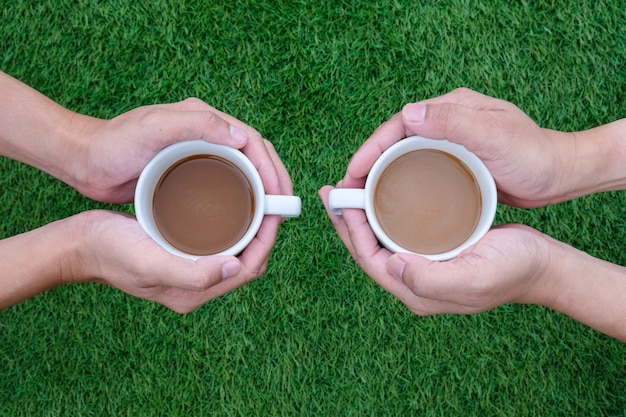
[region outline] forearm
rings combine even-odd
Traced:
[[[71,111],[61,106],[30,87],[0,71],[0,154],[21,161],[44,171],[68,183],[72,184],[74,176],[75,165],[82,151],[80,139],[80,132],[82,128],[91,118]]]
[[[551,266],[547,272],[551,284],[545,287],[540,303],[565,314],[599,331],[626,342],[626,268],[595,258],[560,242],[554,242],[554,247],[551,253]]]
[[[558,200],[563,201],[590,194],[606,191],[626,189],[626,118],[588,130],[574,133],[561,133],[553,132],[558,138],[560,149],[560,157],[563,166],[562,177],[560,181],[560,195]]]
[[[77,257],[79,242],[76,238],[76,220],[73,217],[54,222],[35,230],[8,238],[0,241],[0,310],[9,307],[37,294],[60,285],[70,278],[77,267]]]

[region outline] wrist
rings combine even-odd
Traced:
[[[0,104],[0,146],[2,154],[40,169],[74,187],[83,172],[85,146],[84,131],[90,124],[90,120],[98,120],[72,111],[62,106],[20,81],[0,72],[0,89],[4,97]]]
[[[596,153],[600,155],[596,160],[597,165],[595,170],[598,179],[594,185],[592,192],[619,190],[626,189],[626,118],[586,131],[582,132],[578,135],[582,141],[588,142],[591,149],[588,153],[592,154]]]
[[[599,331],[626,342],[626,329],[624,325],[624,318],[626,314],[626,268],[595,258],[588,254],[561,242],[549,238],[551,242],[547,265],[542,280],[542,285],[536,289],[533,302],[564,314]]]
[[[561,262],[565,257],[560,246],[568,246],[538,231],[532,229],[533,237],[524,248],[527,254],[526,268],[526,285],[520,296],[513,301],[525,304],[535,304],[554,309],[555,302],[562,290],[562,267]]]
[[[74,216],[69,218],[56,221],[31,231],[0,240],[0,251],[3,255],[0,259],[0,271],[5,271],[0,276],[0,285],[3,289],[0,293],[0,309],[16,304],[35,295],[66,283],[78,281],[77,277],[80,273],[80,268],[78,252],[82,243],[80,239],[75,238],[79,233],[79,219]]]
[[[613,190],[626,189],[626,118],[618,121],[587,130],[573,133],[556,132],[560,136],[556,138],[562,168],[559,188],[556,201],[563,201],[594,193]]]
[[[96,118],[76,113],[73,113],[66,118],[62,131],[56,141],[59,145],[60,149],[64,149],[68,156],[63,162],[63,176],[55,176],[80,192],[82,192],[89,187],[89,151],[90,138],[101,120]]]
[[[80,213],[56,222],[63,226],[59,233],[59,256],[58,254],[59,275],[58,280],[61,285],[85,281],[84,277],[82,259],[81,253],[86,243],[83,236],[84,213]]]
[[[72,246],[68,248],[68,252],[66,258],[66,268],[67,272],[64,276],[64,283],[92,282],[99,281],[97,278],[99,274],[94,265],[92,254],[93,249],[91,244],[97,239],[98,232],[93,230],[100,223],[100,214],[105,212],[98,210],[89,210],[75,215],[67,219],[72,222],[70,227],[72,238]]]
[[[562,311],[562,296],[567,287],[568,267],[573,263],[577,262],[579,254],[583,256],[587,255],[566,244],[544,235],[544,246],[541,250],[541,273],[537,280],[540,284],[535,286],[530,298],[527,302],[533,304],[541,305],[557,311]]]

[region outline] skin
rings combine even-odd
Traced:
[[[449,262],[432,262],[417,255],[393,254],[379,245],[362,210],[344,209],[343,216],[333,215],[328,209],[328,194],[333,187],[325,186],[319,192],[335,229],[355,260],[366,273],[418,315],[448,313],[469,314],[481,312],[506,303],[528,303],[542,305],[564,313],[598,330],[626,342],[626,268],[598,259],[526,226],[514,224],[495,227],[480,241]],[[406,105],[403,110],[379,127],[354,155],[348,166],[346,174],[337,187],[362,188],[370,168],[381,153],[395,142],[413,134],[462,144],[481,158],[491,171],[497,183],[500,202],[519,207],[540,207],[592,193],[626,189],[626,119],[581,132],[567,133],[541,128],[513,104],[464,89],[458,89],[440,97]]]
[[[183,140],[200,139],[241,149],[258,169],[267,192],[273,194],[293,195],[292,181],[273,146],[251,127],[195,98],[176,103],[139,107],[107,121],[72,112],[8,75],[0,72],[0,89],[3,99],[0,103],[0,154],[36,167],[65,182],[86,196],[99,201],[114,203],[132,203],[137,179],[146,163],[165,146]],[[0,240],[0,308],[6,308],[39,293],[67,283],[98,282],[116,287],[132,295],[160,303],[180,313],[192,311],[207,302],[264,274],[281,220],[278,216],[266,216],[255,239],[239,256],[209,256],[193,261],[169,254],[146,235],[132,216],[110,211],[95,210],[80,213],[29,232]]]

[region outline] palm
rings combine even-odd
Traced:
[[[505,303],[522,301],[534,290],[542,271],[542,247],[543,235],[535,230],[521,225],[508,225],[493,228],[483,239],[456,258],[447,262],[432,263],[416,257],[409,261],[402,279],[415,296],[407,306],[419,314],[456,313],[477,313]]]

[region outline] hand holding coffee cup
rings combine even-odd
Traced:
[[[136,215],[141,226],[158,244],[173,254],[192,259],[210,255],[236,255],[243,251],[256,235],[265,215],[279,215],[285,217],[299,216],[301,209],[301,200],[298,196],[266,195],[261,177],[252,162],[239,150],[226,146],[213,144],[200,140],[182,142],[166,147],[147,164],[139,178],[135,196]]]
[[[443,140],[433,140],[417,136],[398,141],[379,156],[369,172],[364,188],[334,189],[329,193],[329,207],[332,213],[341,214],[343,208],[355,208],[364,209],[370,227],[382,245],[393,252],[404,252],[417,254],[436,261],[447,260],[455,257],[465,249],[478,241],[491,228],[497,205],[497,193],[493,178],[481,160],[462,146]]]

